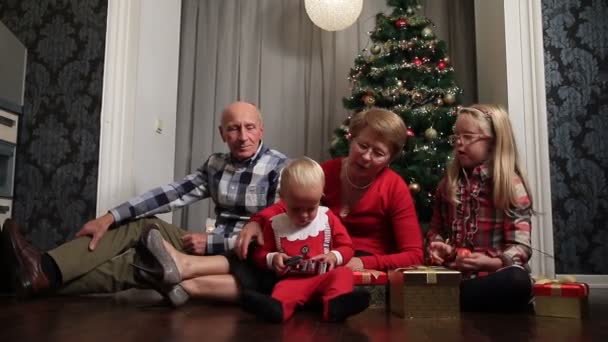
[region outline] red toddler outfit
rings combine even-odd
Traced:
[[[304,227],[296,227],[285,213],[274,216],[271,221],[267,222],[263,232],[265,244],[255,251],[253,257],[255,262],[262,267],[272,269],[272,260],[275,255],[282,252],[290,256],[302,256],[304,260],[330,252],[335,254],[337,261],[336,266],[344,265],[352,258],[353,254],[352,242],[340,220],[326,207],[319,207],[315,219],[308,225]],[[345,267],[337,267],[329,272],[317,275],[285,274],[285,278],[279,281],[274,287],[271,297],[281,303],[282,313],[282,321],[289,319],[294,313],[297,306],[305,304],[313,298],[319,297],[323,304],[323,319],[330,320],[330,301],[335,298],[352,292],[354,287],[354,280],[352,271]]]

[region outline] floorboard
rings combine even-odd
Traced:
[[[404,320],[387,314],[381,309],[368,310],[344,323],[334,324],[320,322],[317,314],[313,312],[300,312],[287,323],[278,325],[265,323],[231,305],[214,304],[193,301],[178,310],[158,305],[141,298],[125,300],[125,296],[99,296],[52,298],[25,301],[18,301],[11,297],[0,297],[0,319],[2,326],[0,333],[0,341],[216,341],[246,341],[251,342],[288,341],[292,342],[309,341],[502,341],[608,341],[608,289],[594,289],[590,298],[590,316],[583,320],[541,317],[530,315],[463,314],[460,319],[414,319]]]

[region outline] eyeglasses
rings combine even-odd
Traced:
[[[358,152],[365,154],[369,151],[370,153],[370,158],[377,162],[380,162],[385,160],[391,156],[387,153],[379,149],[373,147],[368,144],[354,140],[353,143]]]
[[[484,140],[489,139],[492,137],[482,134],[465,133],[463,134],[455,134],[448,136],[448,142],[452,145],[456,145],[459,140],[465,146],[476,142],[480,140]]]

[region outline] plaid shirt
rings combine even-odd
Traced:
[[[180,180],[170,184],[156,188],[126,202],[111,210],[117,224],[132,219],[137,219],[171,211],[185,206],[205,198],[211,197],[215,204],[216,226],[212,234],[208,234],[207,249],[207,254],[219,254],[233,248],[235,239],[242,227],[249,219],[251,215],[272,204],[278,200],[278,188],[280,172],[288,158],[277,151],[268,148],[262,143],[253,157],[243,161],[237,161],[228,153],[216,153],[211,155],[204,164],[193,173]]]
[[[485,163],[472,170],[468,179],[465,171],[461,174],[456,194],[462,203],[455,206],[445,197],[445,179],[440,184],[437,191],[433,215],[427,235],[428,241],[445,241],[449,239],[451,245],[458,247],[464,247],[476,252],[482,252],[492,257],[500,257],[504,266],[519,265],[529,270],[527,263],[532,254],[531,241],[531,209],[529,197],[520,177],[516,178],[515,183],[518,207],[506,211],[498,209],[494,206],[492,195],[493,187],[490,170]]]

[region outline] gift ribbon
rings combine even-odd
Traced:
[[[587,284],[576,282],[576,278],[573,276],[566,276],[559,279],[552,279],[541,277],[535,281],[534,288],[534,294],[541,296],[578,297],[586,297],[589,293],[589,288]]]
[[[400,268],[398,268],[394,271],[422,271],[426,273],[426,283],[429,284],[437,284],[437,271],[443,270],[447,270],[443,267],[437,266],[428,266],[421,265],[417,266],[412,266]]]
[[[361,280],[363,284],[371,284],[373,283],[381,277],[381,276],[386,273],[376,270],[361,270],[356,272],[361,275]]]

